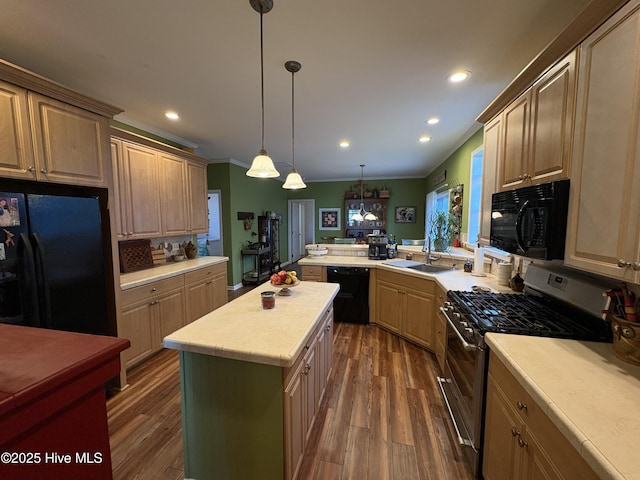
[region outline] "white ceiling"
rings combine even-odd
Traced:
[[[284,179],[291,166],[291,74],[283,68],[286,60],[298,60],[303,68],[295,77],[295,125],[296,167],[307,181],[359,179],[361,164],[365,164],[365,178],[398,178],[425,177],[480,126],[474,119],[527,64],[576,16],[589,0],[369,0],[274,0],[273,11],[264,15],[265,146]],[[116,119],[170,134],[197,145],[196,154],[209,159],[229,158],[248,166],[261,147],[259,16],[247,0],[93,0],[0,0],[0,57],[90,96],[125,109]],[[445,81],[454,69],[472,70],[470,81],[456,86]],[[177,110],[182,119],[173,123],[162,116],[166,110]],[[353,143],[349,150],[341,150],[337,143],[345,137]],[[433,115],[442,119],[438,125],[428,126],[426,120]],[[427,144],[417,142],[423,133],[433,137]]]

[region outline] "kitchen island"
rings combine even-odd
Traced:
[[[164,338],[164,347],[180,350],[180,360],[185,473],[186,478],[229,479],[292,479],[301,460],[307,433],[312,425],[330,369],[331,355],[332,302],[338,291],[338,285],[303,281],[290,290],[291,296],[276,296],[275,309],[262,310],[260,292],[280,289],[264,284]]]

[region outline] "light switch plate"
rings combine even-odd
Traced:
[[[362,257],[364,257],[368,255],[368,253],[364,251],[358,251],[357,254],[357,256]]]

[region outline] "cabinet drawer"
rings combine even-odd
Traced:
[[[519,414],[525,422],[537,421],[545,415],[537,404],[502,362],[498,360],[495,356],[491,356],[489,364],[489,374],[492,375],[495,381],[508,399],[510,404]]]
[[[123,291],[121,297],[123,307],[145,299],[158,295],[162,295],[174,289],[184,285],[184,275],[178,275],[172,277],[129,289]]]
[[[202,281],[209,278],[213,278],[215,276],[226,273],[226,262],[220,264],[212,265],[188,272],[184,274],[184,280],[185,284],[189,284]]]
[[[322,266],[302,266],[301,268],[302,280],[322,281],[322,277],[323,271],[326,271],[326,267]]]

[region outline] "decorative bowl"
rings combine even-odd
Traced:
[[[277,295],[284,296],[288,296],[292,294],[289,290],[289,289],[297,286],[301,283],[300,280],[296,279],[295,282],[288,284],[283,283],[278,285],[271,282],[269,283],[274,287],[281,288],[281,289],[277,294]]]
[[[308,245],[304,248],[306,248],[307,252],[310,256],[317,257],[321,257],[327,254],[328,252],[328,248],[319,246],[320,245]]]

